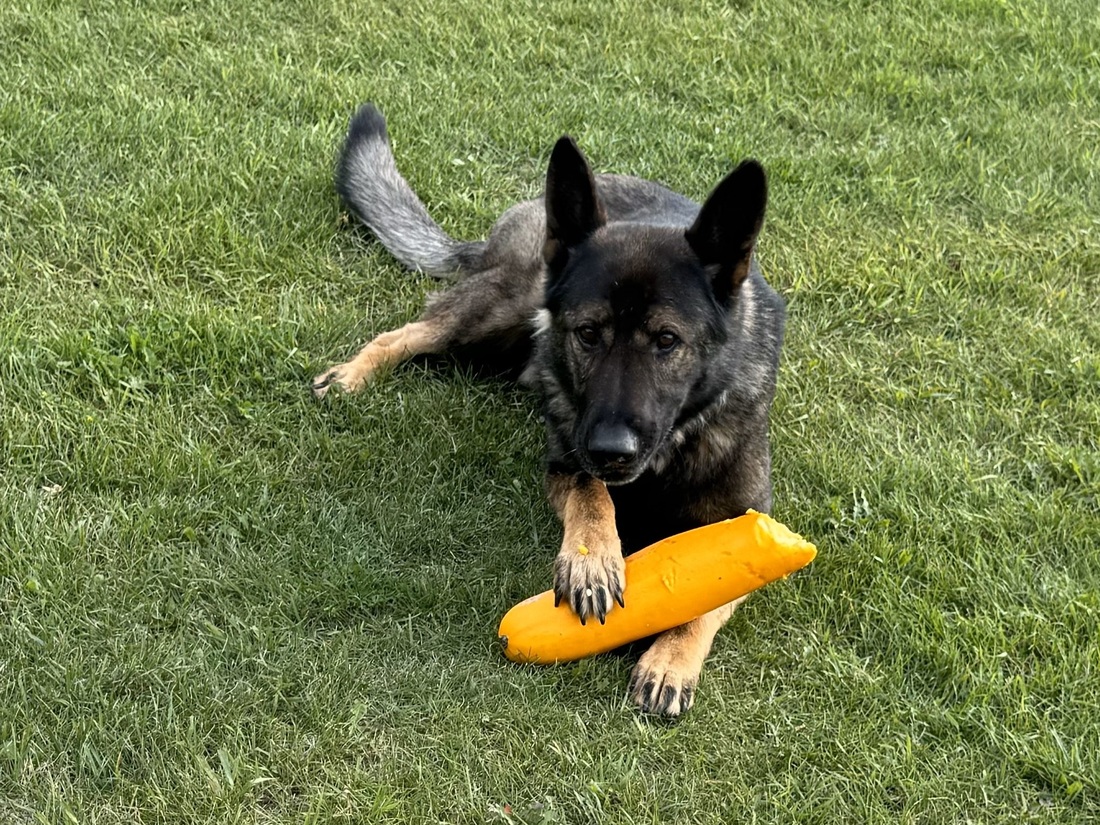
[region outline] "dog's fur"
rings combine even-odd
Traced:
[[[358,391],[376,370],[421,354],[452,353],[526,365],[522,379],[540,392],[548,435],[547,490],[564,527],[564,538],[554,566],[554,590],[584,622],[605,615],[630,596],[623,579],[623,555],[674,533],[755,510],[767,513],[771,504],[768,414],[774,391],[785,316],[784,302],[764,281],[753,254],[766,206],[766,178],[759,164],[746,160],[722,181],[701,207],[660,185],[632,177],[593,174],[571,138],[559,139],[550,158],[544,198],[523,202],[503,213],[485,242],[458,242],[441,231],[396,168],[382,114],[368,103],[354,115],[337,169],[336,187],[348,206],[404,266],[457,282],[431,299],[420,319],[370,340],[352,360],[327,371],[313,381],[313,393],[322,397],[332,386]],[[657,637],[636,664],[629,689],[631,699],[644,710],[675,717],[691,707],[699,674],[716,632],[732,613],[737,601]]]

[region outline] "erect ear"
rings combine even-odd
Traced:
[[[704,203],[694,224],[686,233],[686,239],[702,263],[712,274],[713,287],[720,303],[727,303],[748,274],[751,258],[764,217],[767,198],[767,186],[765,173],[761,165],[754,160],[745,160],[720,182]]]
[[[560,272],[567,260],[569,249],[579,244],[606,222],[605,213],[598,199],[593,175],[583,155],[571,137],[563,136],[557,141],[550,158],[546,180],[545,203],[547,222],[543,258],[552,272]]]

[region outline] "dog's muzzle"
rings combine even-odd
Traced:
[[[625,481],[636,475],[635,466],[641,450],[641,441],[637,433],[627,425],[620,423],[599,422],[593,429],[585,445],[585,452],[592,465],[591,469],[596,477],[609,482]]]

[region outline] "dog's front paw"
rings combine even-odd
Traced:
[[[628,696],[641,711],[671,718],[679,717],[692,707],[701,669],[701,660],[693,651],[685,650],[680,641],[675,637],[660,636],[639,660],[632,673],[628,689]]]
[[[584,625],[588,618],[594,616],[603,624],[614,602],[624,607],[625,565],[618,540],[601,544],[586,544],[570,541],[564,544],[555,561],[554,570],[555,606],[565,599]]]

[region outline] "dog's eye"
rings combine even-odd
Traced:
[[[658,334],[656,338],[656,342],[659,349],[666,352],[672,350],[681,341],[676,334],[666,330]]]
[[[575,335],[582,344],[587,347],[592,347],[599,343],[600,339],[600,335],[598,330],[594,325],[586,324],[576,328]]]

